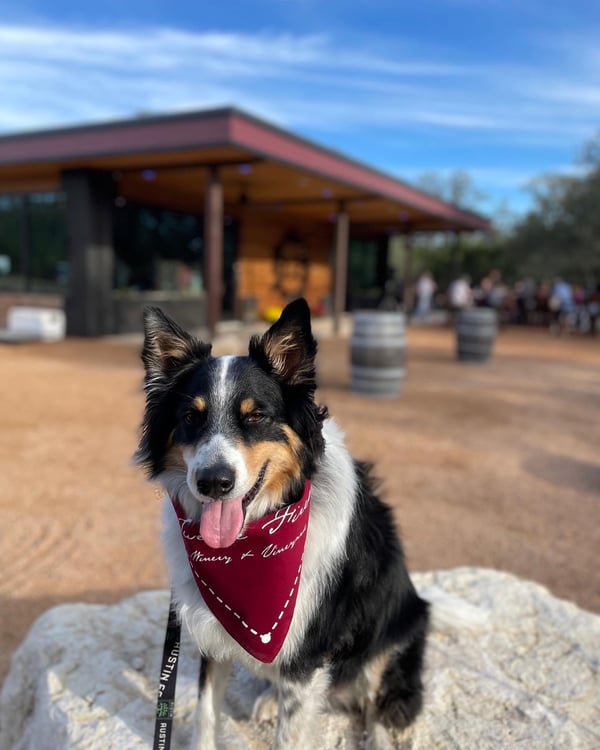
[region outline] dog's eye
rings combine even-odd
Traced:
[[[261,422],[265,420],[265,416],[262,412],[258,411],[253,411],[246,415],[245,420],[248,424],[256,424]]]
[[[204,413],[195,409],[194,410],[190,410],[184,413],[183,420],[186,425],[197,426],[204,421]]]

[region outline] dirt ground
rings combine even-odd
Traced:
[[[343,340],[323,340],[319,357],[319,396],[346,431],[349,445],[357,455],[374,461],[402,529],[409,563],[413,571],[472,565],[503,569],[545,584],[557,595],[600,613],[600,450],[600,339],[577,337],[556,338],[541,330],[504,330],[499,337],[492,362],[481,366],[455,362],[453,334],[448,328],[414,327],[409,330],[407,376],[402,394],[395,399],[380,400],[356,396],[348,390],[348,343]],[[4,571],[0,579],[0,680],[5,676],[11,654],[35,618],[52,604],[72,601],[111,602],[140,590],[167,586],[165,571],[157,542],[160,510],[156,492],[129,461],[135,447],[142,405],[138,344],[111,341],[68,340],[60,343],[0,347],[0,468],[0,554]]]

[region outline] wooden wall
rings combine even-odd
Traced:
[[[238,250],[237,291],[238,302],[242,308],[244,299],[255,298],[258,317],[262,317],[270,307],[281,308],[291,299],[278,288],[278,278],[276,262],[276,247],[291,234],[297,237],[306,249],[308,258],[306,283],[304,293],[311,308],[316,311],[330,298],[333,278],[332,255],[334,228],[333,224],[294,220],[279,213],[247,209],[241,218]],[[301,264],[298,264],[298,277],[301,277]]]

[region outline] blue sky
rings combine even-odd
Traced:
[[[574,173],[584,143],[600,131],[600,2],[593,0],[432,0],[408,3],[401,0],[259,0],[253,2],[121,1],[109,0],[99,3],[36,0],[0,1],[0,133],[62,125],[232,104],[412,182],[424,172],[466,170],[486,197],[476,208],[493,213],[503,200],[517,213],[528,208],[527,183],[541,173]]]

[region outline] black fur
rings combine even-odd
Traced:
[[[292,502],[300,498],[305,479],[311,477],[324,447],[321,429],[328,410],[315,404],[315,360],[317,344],[311,333],[309,308],[304,300],[297,300],[289,305],[279,321],[262,337],[254,336],[249,343],[249,356],[237,358],[232,367],[231,380],[238,392],[238,403],[250,396],[256,399],[268,418],[261,428],[246,431],[244,438],[248,444],[266,439],[285,440],[285,435],[278,425],[288,424],[300,438],[303,446],[302,461],[302,476],[287,489],[285,502]],[[211,346],[191,336],[156,308],[149,308],[145,316],[147,334],[141,357],[145,367],[146,406],[136,461],[146,468],[150,479],[158,478],[165,467],[165,455],[170,437],[182,444],[193,444],[200,430],[211,430],[211,414],[205,424],[193,426],[185,423],[184,416],[195,396],[210,396],[212,375],[216,367],[216,359],[210,355]],[[294,334],[294,345],[282,358],[282,367],[278,370],[273,366],[272,353],[277,351],[279,339],[292,330]],[[232,434],[243,432],[243,426],[230,419],[229,428]]]
[[[328,414],[326,407],[318,406],[313,399],[316,389],[316,365],[317,343],[312,335],[310,323],[310,311],[305,299],[298,299],[288,305],[280,318],[265,335],[252,337],[249,346],[249,357],[279,384],[281,394],[287,410],[288,423],[309,448],[314,460],[318,459],[324,448],[321,427]],[[293,334],[295,346],[286,356],[284,366],[279,370],[274,367],[268,352],[270,345],[276,348],[278,339]]]
[[[292,680],[305,680],[312,671],[327,662],[331,664],[332,686],[338,687],[353,681],[364,666],[376,656],[395,646],[399,647],[399,653],[385,672],[377,702],[380,711],[401,726],[410,722],[421,706],[421,673],[428,618],[428,604],[417,595],[407,572],[402,548],[389,507],[379,500],[368,464],[355,462],[359,479],[359,494],[346,545],[345,560],[309,628],[304,641],[294,660],[284,667],[286,676]]]
[[[160,478],[165,469],[168,449],[173,443],[193,447],[218,435],[251,449],[254,443],[285,442],[290,446],[289,427],[298,438],[298,475],[287,479],[280,502],[291,503],[301,496],[305,481],[317,477],[326,447],[322,431],[328,410],[316,403],[315,357],[318,348],[311,331],[309,308],[303,299],[287,306],[281,317],[264,335],[251,338],[248,356],[232,358],[227,367],[227,401],[219,400],[219,360],[212,357],[210,345],[197,341],[154,308],[146,314],[146,338],[142,357],[146,370],[146,406],[137,458],[152,478]],[[371,666],[378,675],[371,722],[403,728],[415,718],[422,706],[422,673],[428,623],[428,604],[417,595],[407,571],[402,545],[389,507],[381,501],[370,464],[354,461],[357,491],[352,501],[345,495],[344,508],[354,507],[343,550],[334,570],[327,571],[328,586],[315,609],[298,648],[279,663],[281,737],[294,735],[293,721],[302,722],[303,701],[320,669],[326,671],[332,689],[358,685]],[[219,663],[203,657],[200,684],[201,692],[212,669],[219,669]],[[246,420],[240,405],[248,399],[255,404],[260,419]],[[288,741],[281,739],[279,747],[289,748]],[[199,397],[203,408],[193,407]]]

